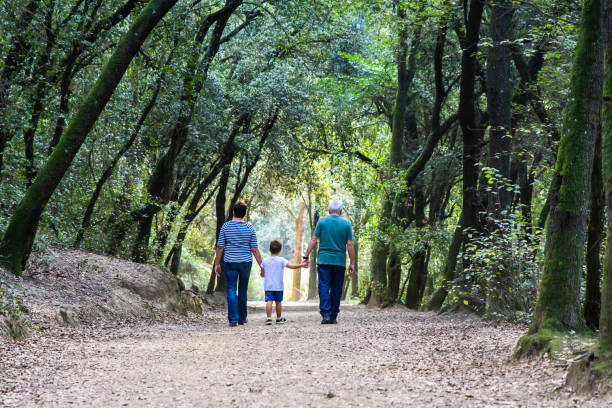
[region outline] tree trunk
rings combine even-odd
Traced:
[[[317,266],[318,242],[311,252],[309,261],[310,265],[309,270],[309,275],[308,300],[312,300],[317,298]],[[316,209],[313,218],[313,222],[311,226],[311,237],[318,222],[320,217],[318,209]]]
[[[602,142],[603,146],[602,155],[603,180],[607,210],[607,226],[606,243],[603,267],[603,275],[601,297],[601,308],[599,326],[600,332],[599,347],[605,359],[604,363],[609,364],[612,347],[612,91],[612,0],[602,0],[604,13],[603,18],[603,36],[605,43],[605,81],[603,93],[603,101]]]
[[[226,215],[226,202],[227,188],[230,175],[231,165],[229,163],[222,171],[219,182],[219,186],[215,202],[216,216],[216,225],[215,244],[218,240],[221,228],[227,220]],[[217,279],[217,283],[214,287],[214,290],[218,292],[226,292],[226,282],[224,270]],[[215,279],[211,275],[211,280]]]
[[[564,123],[553,180],[559,187],[550,204],[542,280],[533,320],[528,334],[534,334],[547,330],[559,331],[574,330],[583,327],[579,298],[582,269],[585,253],[586,224],[595,144],[599,128],[601,104],[603,69],[603,51],[601,42],[600,1],[585,0],[571,76],[571,98],[565,112]],[[529,342],[526,338],[519,343],[521,353]]]
[[[359,291],[359,247],[360,249],[359,240],[359,230],[356,229],[354,239],[354,252],[355,256],[354,265],[354,271],[353,275],[351,279],[351,293],[350,298],[354,298],[358,297]]]
[[[392,128],[389,170],[389,178],[394,176],[403,163],[405,116],[408,99],[408,92],[411,80],[407,67],[408,46],[407,41],[408,35],[407,24],[405,24],[406,14],[406,5],[397,2],[397,16],[399,21],[398,34],[398,51],[396,56],[397,74],[398,83],[392,115]],[[373,290],[367,307],[380,307],[387,303],[389,292],[394,292],[395,282],[399,285],[399,280],[394,278],[398,275],[398,267],[401,279],[401,267],[399,257],[399,250],[390,247],[382,236],[375,241],[372,249],[371,262],[371,269]],[[384,198],[381,219],[379,226],[379,233],[386,234],[388,227],[392,224],[394,201],[397,201],[396,194]],[[389,254],[393,256],[389,264],[387,258]],[[388,281],[388,276],[392,277],[392,282]],[[394,286],[389,290],[388,285]]]
[[[389,249],[389,245],[384,236],[377,236],[374,241],[371,254],[370,266],[371,274],[371,285],[372,289],[367,304],[368,308],[380,307],[385,301],[385,297],[387,285],[387,273],[386,269],[387,257]],[[379,219],[378,234],[384,234],[388,227],[388,224],[392,209],[392,202],[389,198],[385,198],[383,202],[383,208]]]
[[[603,239],[605,217],[604,213],[605,201],[604,188],[602,176],[602,151],[601,153],[602,142],[600,133],[597,138],[595,149],[591,185],[591,196],[588,220],[587,239],[586,262],[586,282],[585,301],[583,315],[586,323],[590,328],[594,330],[598,329],[601,303],[600,281],[601,277],[601,267],[600,256],[601,246]]]
[[[489,136],[488,167],[496,169],[499,175],[506,180],[510,180],[511,126],[511,107],[512,93],[510,79],[510,54],[509,45],[512,29],[513,8],[511,0],[495,0],[492,4],[490,29],[492,40],[492,46],[488,48],[487,67],[487,103],[490,127]],[[502,218],[501,211],[510,209],[511,195],[506,189],[505,183],[500,180],[495,182],[487,200],[489,216],[494,219],[489,224],[489,231],[497,227],[497,220]]]
[[[427,303],[423,308],[426,310],[438,311],[442,306],[455,278],[455,272],[457,265],[457,260],[462,244],[462,220],[460,219],[459,224],[456,228],[449,246],[446,260],[442,275],[442,280],[439,287],[436,289]]]
[[[490,169],[494,169],[495,173],[487,182],[491,190],[488,194],[487,201],[487,223],[488,231],[492,232],[501,227],[500,222],[509,216],[511,204],[511,195],[506,186],[510,182],[511,126],[511,110],[512,92],[510,78],[510,52],[509,45],[512,32],[513,6],[511,0],[494,0],[491,4],[491,16],[490,29],[492,41],[492,46],[488,48],[487,67],[487,105],[490,125],[487,164]],[[500,314],[507,315],[511,310],[508,297],[509,291],[512,287],[511,268],[500,268],[498,272],[487,278],[486,310],[488,314]]]
[[[463,248],[469,247],[474,236],[481,229],[479,214],[481,210],[478,191],[479,166],[482,138],[482,132],[476,109],[475,78],[478,70],[478,63],[477,59],[482,15],[485,4],[485,0],[470,0],[469,5],[469,14],[465,16],[466,24],[464,36],[459,32],[462,51],[459,105],[459,122],[462,130],[463,146],[463,185],[462,189],[463,199]],[[465,267],[468,261],[468,252],[463,250],[463,262]]]
[[[123,36],[93,87],[84,100],[60,139],[58,146],[51,155],[14,211],[0,245],[0,263],[13,273],[20,275],[25,267],[30,254],[42,212],[70,165],[89,132],[107,103],[130,63],[151,31],[177,0],[150,0],[134,22],[127,33]]]
[[[303,238],[305,227],[305,212],[306,208],[303,202],[301,202],[299,212],[295,220],[296,231],[295,240],[295,244],[293,262],[294,264],[298,264],[302,263],[302,252]],[[292,288],[291,301],[298,301],[300,297],[301,269],[294,269],[293,272]]]
[[[406,293],[405,305],[409,308],[417,310],[421,305],[427,279],[428,272],[427,267],[428,263],[427,261],[429,249],[426,243],[423,247],[419,249],[414,256],[410,270],[410,276]],[[415,221],[416,228],[420,230],[425,226],[426,220],[425,216],[426,198],[423,189],[422,182],[415,186],[415,203],[414,207]]]

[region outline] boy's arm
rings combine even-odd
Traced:
[[[308,263],[304,262],[300,264],[295,264],[287,263],[286,267],[290,269],[298,269],[307,267],[307,264]]]

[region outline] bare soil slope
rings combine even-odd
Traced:
[[[576,396],[562,386],[566,369],[562,362],[546,360],[516,363],[506,361],[524,328],[409,311],[402,309],[372,311],[357,307],[344,307],[337,325],[322,325],[314,307],[287,310],[287,325],[265,326],[262,308],[250,312],[248,325],[229,328],[221,310],[211,319],[193,320],[184,324],[165,323],[137,326],[63,328],[51,333],[36,333],[33,341],[18,344],[0,343],[0,406],[36,407],[40,406],[227,407],[303,407],[386,407],[390,406],[455,407],[493,406],[598,407],[612,405],[611,399]]]

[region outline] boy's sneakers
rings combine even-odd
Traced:
[[[273,321],[272,318],[267,318],[266,323],[264,324],[268,325],[272,325]]]
[[[284,317],[280,317],[276,319],[276,324],[282,324],[286,323],[286,319]]]

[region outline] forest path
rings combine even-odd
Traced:
[[[443,317],[428,313],[411,312],[399,307],[381,311],[373,311],[355,306],[343,306],[337,325],[322,325],[313,305],[287,308],[287,325],[263,325],[265,314],[260,305],[250,312],[248,325],[229,328],[219,312],[212,323],[156,324],[147,327],[117,328],[110,337],[86,335],[47,336],[0,351],[0,405],[12,406],[183,407],[278,406],[282,407],[393,406],[603,406],[603,400],[589,400],[558,389],[563,382],[565,370],[548,360],[514,363],[507,360],[523,329],[508,325],[499,325],[456,317]]]

